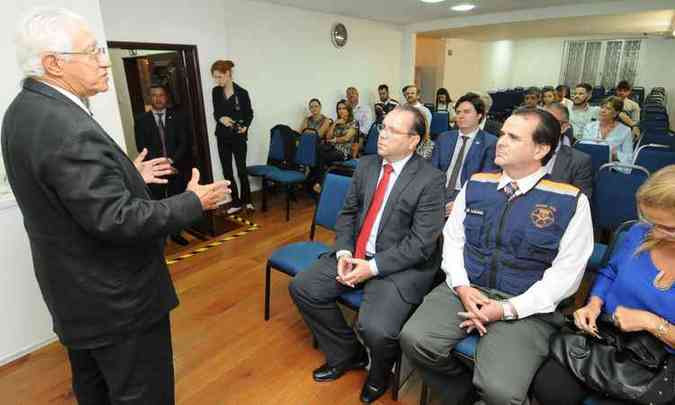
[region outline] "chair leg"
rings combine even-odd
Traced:
[[[394,369],[394,382],[392,386],[392,398],[394,401],[398,401],[398,397],[400,386],[401,375],[402,357],[402,353],[399,349],[398,357],[395,364]]]
[[[428,401],[428,396],[429,392],[428,391],[428,387],[424,381],[422,381],[422,385],[421,392],[420,401],[419,405],[427,405]]]
[[[286,220],[287,222],[290,221],[290,197],[291,191],[290,186],[287,186],[286,193]]]
[[[262,211],[265,212],[267,211],[267,192],[266,181],[264,177],[262,179]]]
[[[264,314],[264,321],[268,321],[270,317],[270,293],[271,271],[271,265],[268,261],[266,267],[265,281]]]

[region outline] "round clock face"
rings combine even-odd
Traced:
[[[341,23],[337,23],[332,26],[331,31],[331,40],[333,44],[336,48],[341,48],[345,46],[348,40],[348,33],[346,27]]]

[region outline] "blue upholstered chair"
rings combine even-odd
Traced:
[[[297,167],[297,170],[276,169],[269,172],[263,178],[263,206],[266,206],[267,195],[267,183],[274,183],[282,185],[286,191],[286,221],[290,220],[290,204],[292,187],[299,184],[304,184],[311,169],[317,165],[317,150],[318,136],[314,133],[305,132],[300,137],[296,152],[294,163]]]
[[[270,142],[268,153],[267,164],[263,165],[255,165],[247,167],[247,175],[254,177],[263,177],[271,172],[279,169],[279,166],[275,165],[275,162],[283,162],[285,158],[284,153],[283,136],[282,138],[280,126],[277,125],[271,129]]]
[[[614,232],[623,222],[638,219],[635,195],[637,190],[648,177],[649,173],[644,167],[615,163],[604,164],[599,170],[594,179],[594,190],[591,203],[594,225],[598,230]],[[592,255],[586,267],[591,270],[596,270],[601,266],[602,260],[606,256],[607,244],[595,242]]]
[[[274,269],[293,277],[300,272],[307,269],[323,254],[329,252],[329,247],[323,243],[314,241],[316,225],[334,231],[335,224],[351,182],[351,177],[337,175],[329,172],[324,179],[322,190],[311,227],[309,241],[292,243],[284,246],[274,251],[267,261],[265,279],[265,300],[264,319],[269,321],[270,313],[270,286],[271,270]]]
[[[609,163],[611,159],[611,155],[610,146],[606,142],[590,140],[579,140],[574,144],[574,148],[583,152],[591,156],[593,173],[597,173],[598,169],[603,165]]]
[[[666,145],[652,144],[646,144],[637,149],[634,159],[634,164],[645,168],[651,173],[653,173],[664,167],[675,164],[675,151]]]
[[[433,112],[432,115],[432,119],[430,125],[430,132],[432,136],[437,135],[441,133],[449,130],[449,112]]]

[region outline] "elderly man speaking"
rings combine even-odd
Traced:
[[[2,153],[9,180],[24,218],[25,227],[30,241],[36,277],[53,320],[54,330],[67,349],[72,370],[74,392],[80,405],[123,404],[174,404],[174,383],[169,312],[179,304],[165,261],[163,251],[166,237],[200,219],[203,211],[216,207],[230,193],[226,182],[199,185],[199,173],[195,168],[186,192],[163,200],[152,201],[145,182],[164,182],[159,176],[167,172],[166,163],[159,161],[141,162],[144,154],[133,163],[93,118],[87,106],[87,98],[108,90],[108,60],[83,18],[63,9],[38,9],[29,13],[20,23],[17,35],[17,58],[24,75],[23,88],[6,111],[2,128]]]

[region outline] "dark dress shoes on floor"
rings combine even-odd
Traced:
[[[360,399],[362,403],[371,403],[375,401],[385,394],[388,388],[388,383],[381,386],[373,383],[368,380],[366,380],[361,392]]]
[[[171,237],[170,237],[172,241],[182,246],[187,246],[189,243],[190,242],[179,234],[175,234],[177,235],[171,235]]]
[[[332,366],[328,364],[325,364],[313,371],[313,377],[316,382],[325,382],[337,380],[339,378],[346,372],[350,370],[361,369],[366,367],[368,363],[368,357],[365,350],[361,350],[358,355],[351,360],[336,366]]]

